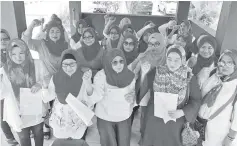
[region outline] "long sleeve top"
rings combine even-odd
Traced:
[[[95,104],[97,103],[95,110],[95,112],[96,116],[100,118],[108,121],[117,122],[123,121],[127,119],[131,116],[133,110],[134,104],[135,103],[130,103],[126,101],[124,95],[128,94],[126,93],[134,92],[135,88],[135,78],[131,83],[131,84],[126,87],[122,88],[120,88],[107,84],[106,80],[106,76],[104,70],[102,70],[98,72],[94,78],[94,85],[93,83],[94,89],[93,93],[90,97],[90,102],[91,100]],[[134,101],[135,99],[135,94],[134,96]]]
[[[201,92],[198,85],[197,80],[195,76],[194,75],[189,83],[189,94],[187,94],[186,99],[183,100],[186,102],[184,102],[179,105],[178,105],[177,109],[182,109],[185,115],[186,120],[190,122],[194,122],[197,116],[201,103]],[[156,70],[155,68],[148,72],[148,73],[144,79],[144,80],[141,84],[141,78],[139,78],[137,82],[138,82],[137,85],[140,85],[140,88],[136,88],[136,92],[138,96],[137,102],[139,103],[148,91],[149,89],[150,91],[150,99],[148,103],[148,107],[154,107],[154,95],[153,84],[156,72]]]
[[[24,116],[26,115],[21,115],[19,107],[19,103],[18,103],[14,93],[12,87],[11,83],[6,74],[4,70],[2,72],[2,81],[1,96],[1,100],[4,99],[3,119],[5,121],[16,131],[19,132],[24,128],[36,125],[44,121],[43,117],[46,116],[46,113],[48,109],[48,104],[46,103],[42,103],[42,114],[38,115],[30,115]],[[34,60],[35,66],[36,78],[36,82],[42,86],[43,87],[47,86],[44,84],[48,81],[45,81],[45,75],[46,77],[48,73],[44,66],[44,65],[41,60]],[[42,90],[41,90],[37,92],[42,92]]]

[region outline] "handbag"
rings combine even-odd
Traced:
[[[181,133],[181,138],[183,146],[194,146],[198,144],[198,140],[200,136],[199,132],[194,129],[189,122],[186,122],[184,125],[184,127]],[[186,95],[188,98],[186,100],[186,105],[189,99],[189,97],[190,87],[188,86],[187,86],[187,95]]]
[[[182,140],[182,142],[183,146],[194,146],[198,144],[198,140],[200,136],[199,132],[194,130],[190,125],[190,123],[188,122],[184,124],[184,128],[181,134]]]

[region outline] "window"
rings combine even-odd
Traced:
[[[159,1],[155,0],[157,1],[83,1],[81,2],[82,8],[82,12],[95,13],[108,13],[123,14],[142,15],[160,15],[158,16],[170,15],[172,16],[176,14],[177,5],[177,1]]]
[[[222,7],[222,1],[191,1],[190,3],[189,16],[188,16],[190,20],[191,20],[197,24],[202,25],[200,26],[208,27],[214,30],[215,32],[217,29],[218,23]]]

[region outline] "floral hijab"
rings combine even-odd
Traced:
[[[24,41],[20,39],[15,39],[11,40],[8,46],[7,53],[7,62],[4,67],[4,69],[12,85],[13,90],[16,97],[18,98],[20,95],[20,88],[31,88],[36,82],[35,69],[35,65],[28,47]],[[21,64],[16,64],[12,59],[12,51],[15,47],[19,47],[21,49],[25,52],[25,61]]]
[[[186,56],[184,48],[180,46],[173,45],[169,47],[166,54],[166,59],[170,52],[176,52],[180,55],[182,62],[183,65],[178,69],[174,72],[170,71],[167,65],[157,67],[155,78],[153,84],[153,88],[155,92],[162,92],[175,94],[179,94],[179,98],[178,103],[179,104],[183,102],[186,96],[186,92],[189,80],[191,80],[191,76],[187,76],[190,71],[190,70],[185,64],[186,59],[185,54]]]

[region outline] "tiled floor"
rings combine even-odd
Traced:
[[[95,123],[90,127],[89,127],[87,135],[86,140],[89,145],[90,146],[100,146],[100,140],[99,135],[96,124],[96,119],[93,119],[93,123]],[[140,116],[140,110],[135,116],[134,123],[133,121],[132,131],[131,146],[139,146],[138,143],[138,142],[140,139],[140,131],[139,133],[140,125],[140,120],[139,122]],[[5,138],[1,131],[1,146],[9,146],[6,142]],[[56,138],[52,138],[52,139],[44,141],[44,146],[50,146],[50,145],[53,141]],[[32,143],[34,143],[34,141],[32,138]],[[18,139],[17,135],[16,138]],[[16,135],[15,132],[14,135]],[[34,146],[34,145],[35,144],[31,145]]]

